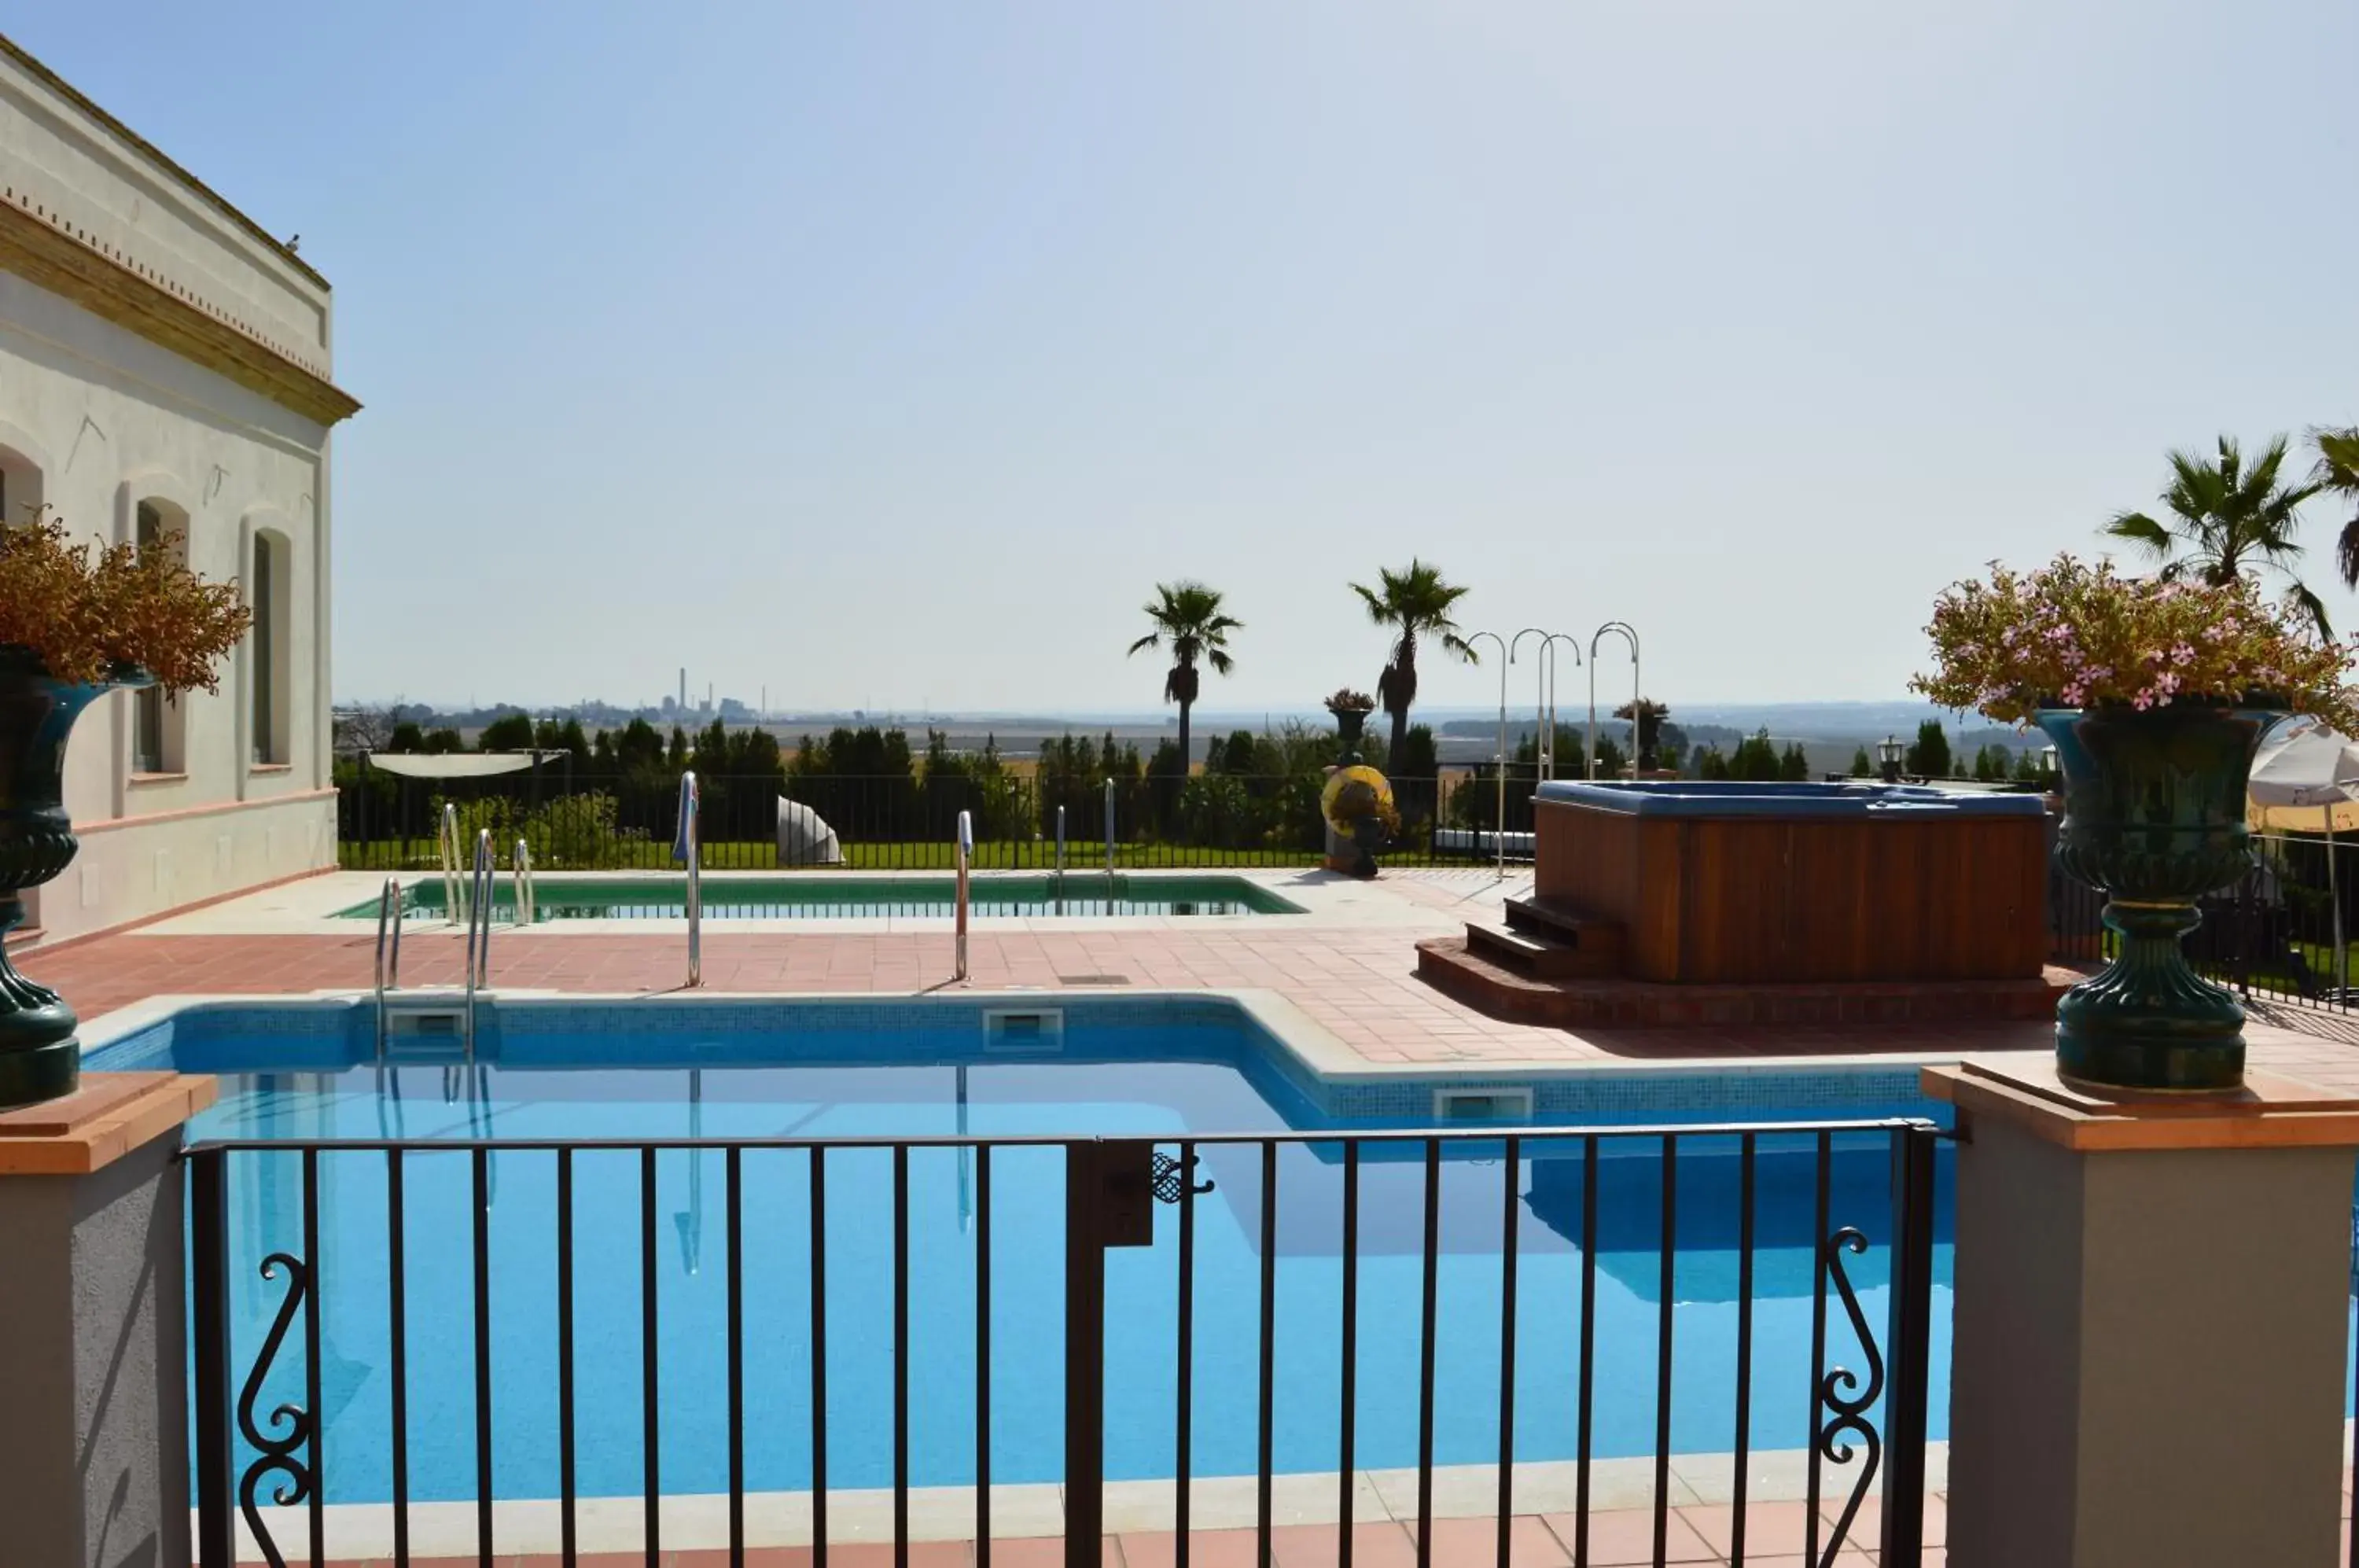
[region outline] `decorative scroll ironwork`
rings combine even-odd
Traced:
[[[1192,1175],[1201,1158],[1193,1155],[1188,1157],[1184,1171],[1180,1159],[1158,1152],[1152,1158],[1152,1192],[1157,1200],[1167,1204],[1178,1204],[1184,1193],[1191,1192],[1199,1196],[1214,1190],[1214,1182],[1208,1179],[1201,1182],[1191,1183],[1186,1179]]]
[[[240,1478],[238,1497],[241,1514],[271,1568],[286,1568],[285,1557],[263,1523],[255,1497],[266,1477],[275,1472],[284,1478],[271,1489],[271,1501],[281,1508],[305,1502],[317,1480],[297,1455],[310,1439],[313,1416],[295,1403],[281,1403],[270,1411],[266,1423],[255,1421],[255,1408],[270,1368],[310,1289],[306,1264],[287,1253],[272,1253],[261,1263],[260,1273],[265,1281],[274,1279],[282,1268],[289,1277],[288,1290],[240,1395],[236,1411],[238,1428],[257,1455]],[[264,1430],[284,1426],[284,1435]]]
[[[1843,1266],[1843,1253],[1864,1254],[1869,1242],[1860,1230],[1846,1225],[1821,1243],[1821,1261],[1832,1281],[1867,1362],[1865,1386],[1850,1369],[1838,1366],[1826,1372],[1816,1393],[1827,1415],[1813,1433],[1814,1447],[1826,1463],[1849,1465],[1857,1451],[1847,1439],[1856,1439],[1864,1454],[1864,1464],[1822,1551],[1818,1568],[1832,1568],[1880,1466],[1882,1440],[1865,1415],[1883,1391],[1885,1374],[1882,1358]]]

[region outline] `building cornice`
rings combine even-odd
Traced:
[[[0,198],[0,267],[326,427],[356,412],[361,404],[288,348],[269,341],[228,313],[127,257],[20,193],[5,189]]]
[[[330,288],[327,280],[291,249],[188,170],[81,92],[7,37],[0,33],[0,52],[132,150],[198,196],[272,252],[277,258],[324,290]]]

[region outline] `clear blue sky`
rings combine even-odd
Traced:
[[[777,704],[1077,708],[1152,705],[1160,670],[1122,654],[1156,579],[1196,574],[1225,589],[1247,627],[1212,707],[1303,707],[1343,682],[1372,687],[1384,649],[1343,584],[1420,552],[1471,585],[1469,626],[1637,624],[1655,695],[1679,702],[1895,696],[1919,662],[1930,595],[1989,557],[2039,560],[2159,487],[2165,447],[2358,419],[2359,8],[2347,0],[1787,0],[1103,4],[122,3],[33,7],[6,23],[14,37],[302,250],[337,286],[339,380],[368,405],[336,438],[336,692],[346,699],[653,698],[675,673]],[[1429,700],[1484,702],[1496,676],[1434,663]],[[2315,579],[2329,577],[2331,514],[2311,520]]]

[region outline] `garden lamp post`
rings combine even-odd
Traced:
[[[1621,620],[1612,620],[1601,626],[1591,639],[1589,662],[1590,697],[1586,747],[1585,776],[1593,780],[1596,771],[1596,657],[1600,641],[1610,632],[1627,639],[1632,656],[1634,691],[1632,710],[1634,763],[1637,746],[1637,733],[1640,721],[1638,711],[1641,694],[1639,639],[1634,628]]]
[[[1483,638],[1490,638],[1500,649],[1500,693],[1498,713],[1497,748],[1495,754],[1495,771],[1496,781],[1496,813],[1494,825],[1494,833],[1497,877],[1504,879],[1504,847],[1506,752],[1507,667],[1512,660],[1507,642],[1500,634],[1491,631],[1478,631],[1466,637],[1469,646]]]
[[[1904,748],[1896,737],[1888,735],[1886,740],[1877,745],[1876,751],[1881,777],[1884,782],[1891,784],[1899,782]]]

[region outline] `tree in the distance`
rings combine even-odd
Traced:
[[[1395,633],[1391,651],[1378,681],[1377,701],[1392,720],[1387,756],[1401,754],[1406,741],[1409,712],[1418,691],[1417,652],[1421,638],[1436,635],[1444,649],[1469,663],[1480,662],[1475,649],[1462,637],[1451,612],[1469,589],[1447,583],[1437,567],[1414,559],[1403,572],[1380,569],[1378,589],[1352,583],[1374,623]]]
[[[2311,440],[2319,459],[2311,475],[2311,483],[2320,492],[2333,495],[2345,504],[2359,506],[2359,426],[2343,430],[2322,429],[2311,431]],[[2343,525],[2338,537],[2337,556],[2339,570],[2346,586],[2359,588],[2359,510]]]
[[[2164,579],[2190,575],[2214,586],[2272,572],[2284,580],[2283,596],[2289,606],[2313,625],[2321,637],[2331,635],[2325,605],[2294,572],[2303,548],[2294,539],[2300,506],[2321,491],[2321,485],[2279,483],[2288,447],[2285,436],[2277,436],[2248,463],[2236,441],[2223,435],[2217,440],[2215,458],[2177,450],[2168,454],[2173,479],[2162,495],[2165,519],[2140,512],[2119,513],[2102,531],[2137,546],[2158,563]]]
[[[1189,770],[1191,711],[1200,691],[1199,659],[1222,676],[1230,673],[1234,665],[1225,642],[1230,632],[1242,629],[1242,623],[1222,612],[1223,593],[1199,582],[1183,580],[1157,585],[1157,597],[1143,607],[1153,629],[1129,646],[1129,655],[1169,643],[1172,662],[1164,682],[1164,697],[1179,707],[1178,741],[1183,778]]]
[[[1945,732],[1938,720],[1927,720],[1920,724],[1916,741],[1908,746],[1905,756],[1904,771],[1910,776],[1920,778],[1947,778],[1951,776],[1952,764],[1951,751]]]

